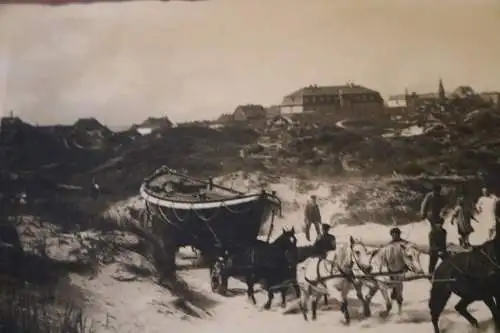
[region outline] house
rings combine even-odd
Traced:
[[[379,92],[357,84],[349,83],[345,85],[335,86],[323,86],[311,85],[300,89],[284,97],[281,106],[281,113],[285,114],[290,113],[300,113],[310,111],[324,113],[336,116],[342,118],[365,118],[384,113],[384,102]]]
[[[272,119],[281,114],[281,107],[278,105],[273,105],[266,108],[266,117],[270,119]]]
[[[404,108],[408,107],[408,95],[406,94],[401,94],[399,95],[393,95],[388,97],[387,104],[388,108]]]
[[[267,127],[268,131],[272,132],[285,130],[290,128],[296,125],[297,122],[293,120],[290,116],[284,115],[278,115],[268,120]]]
[[[475,91],[469,86],[459,86],[453,91],[452,95],[454,98],[465,99],[463,98],[471,97],[477,95]]]
[[[494,92],[483,92],[479,94],[480,97],[484,102],[489,103],[490,103],[496,106],[500,106],[500,92],[496,92],[492,91]]]
[[[222,124],[230,122],[233,120],[233,115],[231,114],[222,114],[222,115],[218,117],[218,118],[215,122],[219,124]]]
[[[261,105],[248,104],[246,105],[241,105],[236,108],[233,114],[233,119],[236,121],[243,121],[262,120],[266,118],[266,109]]]
[[[167,118],[169,117],[159,117],[161,118],[148,117],[144,122],[139,125],[134,125],[132,128],[134,129],[142,135],[148,135],[154,132],[159,131],[166,129],[172,128],[173,127],[173,123]]]

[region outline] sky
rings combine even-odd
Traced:
[[[438,80],[441,76],[446,90],[452,90],[459,85],[469,84],[478,91],[500,89],[500,0],[458,0],[208,0],[199,2],[177,2],[143,1],[60,6],[24,5],[0,5],[0,113],[7,114],[11,109],[24,120],[39,124],[72,123],[82,117],[94,117],[110,126],[124,126],[139,122],[148,117],[166,115],[174,121],[187,121],[199,119],[214,119],[222,113],[232,112],[237,105],[249,103],[268,105],[280,103],[284,95],[309,84],[328,85],[344,84],[349,81],[380,91],[383,96],[411,91],[422,92],[437,91]]]

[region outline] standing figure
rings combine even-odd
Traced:
[[[98,197],[100,193],[100,188],[98,184],[96,182],[95,177],[93,177],[91,183],[91,195],[92,199],[96,200]]]
[[[394,227],[390,229],[391,242],[390,240],[389,245],[392,244],[406,244],[409,242],[401,237],[402,232],[400,228],[396,227]],[[390,296],[392,300],[396,300],[397,298],[397,292],[396,287],[393,287],[391,291],[391,295]]]
[[[316,195],[311,195],[310,199],[307,203],[305,209],[305,235],[307,240],[311,242],[310,235],[310,231],[311,225],[314,225],[315,230],[318,238],[321,234],[320,226],[321,222],[321,216],[319,207],[317,201]]]
[[[493,238],[495,229],[496,221],[496,207],[499,200],[498,197],[490,193],[489,189],[485,187],[482,190],[482,196],[478,200],[476,207],[476,211],[484,216],[485,223],[490,227],[489,232],[489,239]]]
[[[444,220],[443,216],[446,203],[445,197],[441,194],[441,186],[437,184],[433,186],[433,190],[425,196],[421,206],[421,215],[423,219],[427,219],[430,223],[431,227],[429,234],[429,266],[428,268],[429,274],[433,274],[435,268],[440,257],[443,258],[447,255],[446,240],[447,242],[447,235],[446,231],[443,227]]]
[[[457,229],[459,236],[459,244],[464,248],[470,248],[470,244],[469,237],[472,232],[474,232],[474,229],[471,224],[471,220],[478,222],[475,218],[473,210],[470,206],[466,204],[464,197],[460,196],[457,201],[457,204],[451,215],[451,224],[453,225],[457,222]]]
[[[409,242],[401,237],[401,229],[397,227],[393,227],[390,231],[391,240],[389,244],[400,243],[407,243]]]
[[[318,237],[314,245],[315,247],[316,252],[320,257],[325,258],[328,252],[331,251],[336,250],[336,238],[333,234],[329,233],[331,228],[332,227],[328,224],[324,223],[322,225],[322,233],[321,237]]]

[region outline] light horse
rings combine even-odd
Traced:
[[[420,258],[421,253],[414,244],[407,242],[395,242],[382,247],[373,251],[370,263],[373,274],[382,273],[392,274],[389,276],[373,276],[363,281],[369,290],[365,300],[368,306],[368,315],[371,315],[369,308],[370,302],[379,289],[386,304],[386,311],[381,314],[386,317],[392,309],[392,303],[395,299],[398,305],[398,312],[402,313],[404,277],[408,273],[418,275],[424,274],[421,263]],[[390,296],[388,290],[392,289]]]
[[[348,292],[355,289],[358,299],[365,303],[362,292],[362,284],[360,280],[356,279],[355,272],[361,270],[361,274],[365,274],[371,272],[370,261],[370,253],[366,246],[359,240],[350,237],[348,244],[340,246],[335,250],[329,251],[325,257],[311,257],[306,261],[304,266],[299,273],[299,279],[302,283],[304,290],[300,305],[305,320],[308,320],[308,309],[311,308],[312,316],[312,320],[316,320],[317,314],[317,306],[322,297],[328,295],[330,290],[336,290],[340,293],[341,299],[341,311],[343,312],[346,325],[350,323],[350,314],[348,308]]]

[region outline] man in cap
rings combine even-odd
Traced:
[[[336,250],[336,237],[332,234],[329,233],[331,226],[328,224],[324,223],[321,225],[322,229],[322,235],[318,237],[314,245],[315,251],[318,256],[322,258],[326,258],[328,252],[331,251]],[[325,305],[328,304],[328,295],[324,294],[324,301]]]
[[[321,225],[321,216],[319,208],[317,201],[316,195],[311,195],[310,199],[307,203],[305,209],[305,235],[307,240],[310,241],[310,231],[311,225],[314,225],[315,230],[317,235],[317,237],[321,236],[320,223]]]
[[[322,226],[322,234],[317,240],[314,245],[317,252],[319,256],[324,256],[328,253],[326,252],[332,251],[336,249],[336,237],[333,235],[329,233],[331,227],[329,224],[323,223]]]
[[[431,192],[426,195],[421,206],[421,215],[423,219],[427,219],[430,223],[431,227],[429,234],[429,266],[428,268],[429,274],[433,274],[435,268],[440,257],[443,258],[447,255],[447,247],[446,245],[447,235],[446,231],[443,227],[444,220],[443,217],[446,201],[445,197],[441,194],[441,185],[435,184]]]

